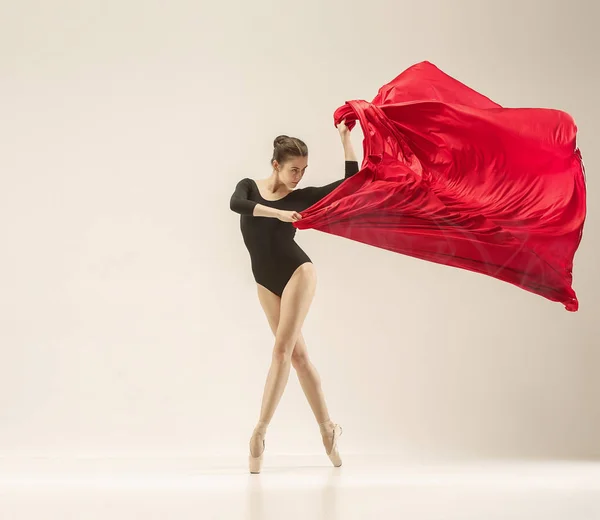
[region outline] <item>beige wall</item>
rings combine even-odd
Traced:
[[[347,99],[372,99],[378,88],[413,63],[426,59],[503,105],[561,108],[576,117],[587,171],[589,212],[584,239],[576,258],[574,276],[581,307],[578,313],[567,313],[562,306],[490,278],[405,257],[312,231],[299,232],[298,239],[317,265],[320,286],[304,332],[325,389],[333,418],[344,426],[345,452],[397,451],[412,455],[600,457],[600,317],[598,138],[600,75],[595,1],[369,1],[348,8],[348,2],[144,2],[140,0],[92,2],[58,0],[47,2],[3,2],[0,12],[0,234],[3,243],[0,258],[0,454],[178,455],[246,453],[248,438],[257,416],[273,340],[257,300],[236,216],[229,211],[228,198],[238,178],[268,176],[272,139],[281,132],[304,138],[311,151],[307,184],[323,184],[343,175],[342,153],[331,113]],[[320,452],[322,441],[294,374],[269,433],[272,452]],[[355,145],[361,151],[361,132],[355,132]]]

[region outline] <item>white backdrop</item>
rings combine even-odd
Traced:
[[[229,211],[229,196],[240,177],[268,177],[273,138],[280,133],[301,137],[310,148],[310,165],[304,184],[323,184],[343,176],[343,154],[331,114],[348,99],[371,99],[380,87],[413,63],[426,60],[505,106],[557,107],[574,115],[587,172],[589,212],[583,241],[575,260],[574,281],[581,311],[570,314],[560,305],[491,278],[398,255],[314,231],[299,231],[298,240],[316,264],[320,284],[303,332],[320,375],[333,419],[344,426],[342,452],[398,452],[411,455],[599,457],[600,453],[600,317],[598,148],[599,36],[594,23],[599,9],[593,0],[445,1],[295,2],[250,2],[25,0],[0,4],[0,227],[2,242],[0,261],[0,455],[100,455],[154,456],[245,455],[258,412],[273,341],[258,301],[236,214]],[[294,373],[269,431],[270,451],[302,454],[323,451],[317,427]],[[358,128],[352,136],[360,153],[362,137]]]

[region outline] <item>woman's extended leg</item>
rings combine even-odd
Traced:
[[[323,443],[328,453],[331,451],[333,442],[332,432],[334,425],[330,418],[323,391],[321,380],[316,368],[309,359],[306,344],[301,333],[295,346],[292,356],[292,364],[295,369],[302,388],[320,428],[321,433],[323,437]]]
[[[265,425],[269,424],[279,403],[288,380],[290,371],[292,354],[314,296],[316,285],[316,276],[313,263],[305,263],[296,270],[285,287],[281,299],[279,321],[275,337],[275,344],[273,349],[272,360],[265,385],[259,422]]]
[[[327,453],[332,449],[332,438],[330,433],[333,427],[322,389],[320,377],[316,368],[312,363],[308,355],[307,346],[301,332],[294,347],[291,359],[291,363],[295,370],[304,393],[318,423],[326,426],[327,434],[322,437]],[[258,290],[259,299],[268,321],[270,328],[275,336],[279,323],[281,299],[274,293],[259,285]],[[262,440],[256,436],[253,452],[259,454]]]

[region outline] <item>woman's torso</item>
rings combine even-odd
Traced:
[[[255,264],[261,261],[273,261],[285,257],[298,254],[301,250],[294,240],[296,229],[291,222],[283,222],[276,218],[241,215],[240,223],[243,239]],[[310,204],[302,198],[302,189],[297,189],[277,200],[271,200],[263,198],[256,182],[251,179],[249,199],[265,206],[285,211],[304,211]]]

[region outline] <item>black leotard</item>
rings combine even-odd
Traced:
[[[359,171],[358,161],[345,161],[345,178],[321,187],[307,187],[294,190],[279,200],[268,200],[261,197],[257,184],[252,179],[244,178],[237,185],[230,201],[231,210],[240,214],[240,226],[244,241],[250,255],[252,271],[256,282],[280,297],[287,283],[298,266],[311,260],[294,240],[296,229],[292,223],[281,221],[275,218],[253,216],[254,207],[258,204],[286,211],[303,211],[330,193],[346,179]]]

